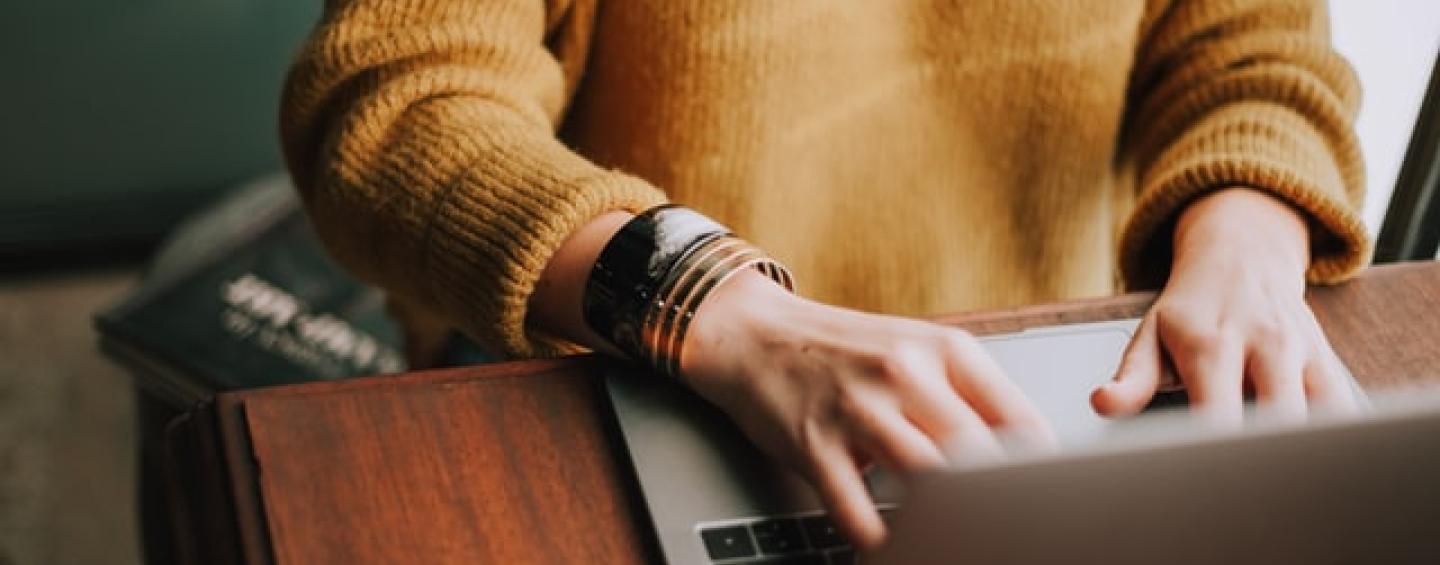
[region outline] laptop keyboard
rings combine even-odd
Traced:
[[[849,565],[856,562],[855,553],[827,515],[817,513],[788,516],[748,518],[698,524],[696,530],[712,563],[718,565]],[[889,523],[894,506],[880,507],[881,518]]]

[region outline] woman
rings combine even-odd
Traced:
[[[858,470],[873,461],[909,472],[944,465],[944,449],[991,450],[1000,432],[1042,439],[1051,433],[1035,410],[966,333],[903,317],[1110,294],[1120,285],[1163,288],[1112,381],[1092,401],[1106,415],[1132,414],[1152,396],[1167,358],[1188,387],[1194,407],[1220,421],[1237,422],[1245,386],[1262,402],[1301,418],[1315,404],[1349,405],[1342,371],[1302,297],[1304,285],[1342,280],[1364,265],[1369,247],[1357,212],[1364,176],[1351,126],[1359,93],[1351,70],[1329,47],[1323,1],[889,2],[678,0],[339,0],[331,3],[289,77],[281,122],[288,163],[323,239],[349,268],[387,288],[415,319],[438,318],[507,358],[545,356],[591,348],[650,361],[727,411],[754,441],[810,478],[843,531],[861,548],[879,544],[884,534]],[[791,272],[804,297],[784,289]],[[727,227],[753,244],[722,235]]]

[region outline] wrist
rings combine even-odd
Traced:
[[[708,375],[733,372],[732,367],[739,359],[735,354],[741,347],[741,341],[749,337],[766,334],[776,321],[790,318],[788,312],[808,302],[778,284],[758,271],[751,269],[733,276],[717,287],[697,310],[680,361],[680,371],[687,379],[704,378]]]
[[[627,212],[609,212],[594,219],[569,235],[544,268],[528,303],[527,325],[612,355],[621,354],[604,336],[597,334],[582,316],[586,282],[604,246],[634,215]]]
[[[611,237],[595,261],[583,296],[583,317],[590,328],[626,356],[649,365],[661,373],[676,376],[682,373],[681,360],[699,308],[711,300],[711,295],[736,276],[759,272],[789,290],[794,286],[788,269],[716,222],[692,210],[671,204],[650,209],[628,221]]]
[[[1309,263],[1309,232],[1303,215],[1284,201],[1258,190],[1238,187],[1218,191],[1200,198],[1186,208],[1177,222],[1173,237],[1174,254],[1172,272],[1179,271],[1199,265],[1209,268],[1226,265],[1243,266],[1247,268],[1263,267],[1264,271],[1297,276],[1302,282]]]

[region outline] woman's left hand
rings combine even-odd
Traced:
[[[1313,406],[1342,411],[1354,408],[1356,402],[1345,371],[1304,299],[1304,275],[1309,259],[1308,230],[1302,216],[1283,202],[1256,190],[1233,188],[1207,195],[1185,208],[1174,231],[1174,258],[1168,282],[1137,330],[1113,381],[1096,390],[1091,401],[1101,415],[1135,414],[1148,403],[1160,384],[1168,357],[1186,387],[1192,409],[1222,425],[1232,426],[1241,423],[1244,392],[1250,386],[1259,405],[1291,419],[1303,419]]]

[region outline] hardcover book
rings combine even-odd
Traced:
[[[157,254],[139,289],[121,303],[96,315],[103,351],[135,370],[140,386],[178,408],[190,407],[220,391],[404,371],[400,328],[386,315],[382,293],[354,279],[328,257],[306,218],[295,193],[282,175],[241,187],[214,207],[182,225]]]

